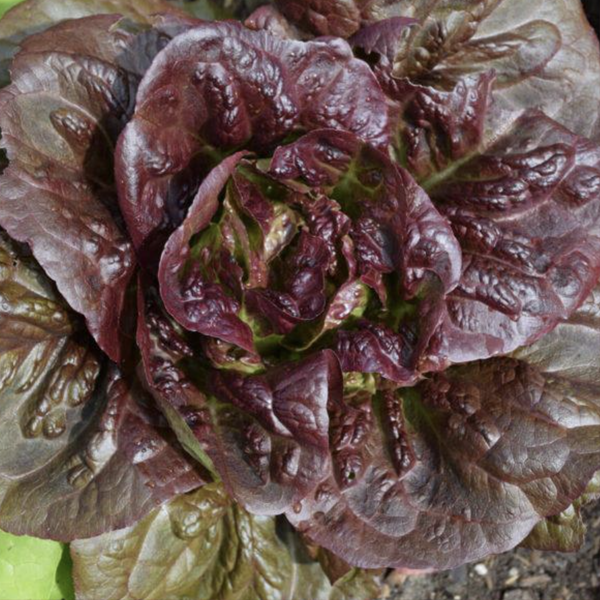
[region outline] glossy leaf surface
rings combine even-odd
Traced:
[[[386,146],[390,139],[392,114],[387,101],[367,65],[353,57],[350,47],[342,40],[327,39],[304,42],[276,38],[265,32],[251,31],[235,23],[203,24],[180,36],[157,58],[141,86],[136,113],[119,144],[117,168],[121,207],[136,247],[146,249],[152,259],[165,234],[180,223],[202,176],[225,155],[240,147],[260,151],[272,149],[287,135],[320,127],[332,127],[351,131],[375,145]]]
[[[317,562],[311,561],[295,536],[283,524],[283,529],[271,518],[253,516],[231,502],[224,490],[212,484],[195,493],[183,496],[165,505],[151,514],[134,527],[72,544],[77,594],[90,600],[144,600],[159,599],[182,600],[191,596],[198,600],[232,599],[257,600],[371,600],[378,591],[375,575],[351,573],[332,586]]]
[[[131,245],[120,223],[113,185],[112,154],[117,137],[132,112],[139,78],[166,39],[152,30],[136,34],[115,26],[119,17],[100,16],[78,21],[67,21],[28,39],[12,67],[13,83],[0,93],[0,125],[10,164],[2,176],[0,198],[0,223],[14,239],[29,243],[35,256],[72,307],[86,317],[89,329],[101,347],[113,360],[120,360],[122,350],[119,334],[126,290],[133,272],[134,258]]]

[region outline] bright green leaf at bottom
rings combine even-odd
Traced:
[[[71,600],[74,596],[72,586],[68,550],[60,543],[23,536],[16,536],[0,531],[0,600]]]
[[[20,2],[24,0],[0,0],[0,16],[2,15],[8,10],[15,5],[20,3]]]

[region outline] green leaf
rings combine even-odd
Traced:
[[[575,504],[569,506],[566,510],[556,516],[550,517],[540,522],[536,526],[521,545],[526,548],[547,551],[574,552],[578,551],[584,543],[586,529],[581,514],[580,507]]]
[[[0,16],[2,15],[8,10],[15,5],[20,3],[23,0],[0,0]]]
[[[300,541],[288,524],[271,518],[251,515],[233,502],[218,484],[210,484],[191,494],[181,496],[157,509],[135,526],[91,539],[75,541],[71,546],[77,594],[87,600],[180,600],[191,598],[198,600],[370,600],[378,596],[377,573],[353,570],[332,585],[318,563],[310,559]]]
[[[0,590],[3,600],[70,600],[74,598],[69,557],[67,548],[60,543],[23,536],[19,537],[0,531]]]
[[[523,547],[545,551],[576,552],[582,547],[585,541],[586,527],[581,510],[585,505],[597,500],[600,493],[600,472],[598,472],[590,482],[584,494],[565,510],[557,515],[549,517],[537,524],[522,544]]]

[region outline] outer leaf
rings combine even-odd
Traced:
[[[176,327],[147,293],[148,300],[139,307],[138,340],[142,353],[147,384],[187,450],[205,464],[208,455],[231,495],[246,508],[257,514],[280,514],[308,493],[327,469],[328,425],[327,406],[341,391],[341,377],[335,357],[328,351],[317,353],[305,360],[269,370],[263,375],[245,376],[235,371],[208,372],[202,382],[206,397],[190,377],[191,370],[188,364],[194,352]],[[196,358],[195,371],[201,370]]]
[[[69,444],[49,462],[29,465],[29,471],[22,476],[1,480],[0,526],[9,532],[66,541],[95,535],[131,524],[141,518],[156,506],[173,496],[202,485],[203,477],[185,458],[154,411],[149,408],[140,392],[125,381],[114,367],[110,367],[105,378],[81,419],[71,427]]]
[[[564,552],[576,552],[581,548],[585,540],[586,528],[581,513],[580,505],[574,504],[558,515],[552,516],[538,523],[523,543],[523,547],[545,551]]]
[[[412,29],[410,35],[402,38],[395,59],[395,76],[430,83],[436,88],[451,89],[466,75],[480,75],[493,69],[497,74],[498,89],[494,97],[499,120],[490,124],[489,135],[493,137],[502,124],[512,120],[509,115],[518,115],[525,109],[543,107],[546,114],[580,135],[598,135],[600,126],[597,108],[600,97],[600,55],[596,36],[588,24],[579,0],[536,0],[525,4],[520,0],[468,0],[458,3],[451,0],[408,0],[395,5],[394,15],[420,19],[422,25]],[[579,110],[572,111],[575,104]]]
[[[565,388],[589,390],[592,394],[600,383],[598,350],[600,350],[600,291],[597,287],[577,312],[565,323],[560,324],[556,329],[533,346],[521,349],[515,355],[521,359],[533,362],[550,377],[558,376]],[[565,551],[577,551],[583,543],[585,534],[585,525],[581,516],[581,507],[589,502],[597,500],[599,488],[599,475],[597,474],[589,484],[585,494],[577,500],[561,514],[551,517],[537,525],[525,542],[525,546],[544,550]]]
[[[522,345],[529,344],[553,329],[560,320],[568,318],[587,296],[598,278],[600,267],[599,209],[600,205],[600,149],[588,141],[574,135],[539,113],[533,112],[522,117],[511,130],[484,154],[467,161],[444,177],[432,180],[431,191],[435,203],[450,220],[463,250],[463,272],[460,284],[447,300],[444,319],[430,347],[431,367],[438,368],[447,362],[463,362],[509,352]]]
[[[0,239],[0,430],[3,447],[0,457],[0,527],[14,533],[64,540],[87,535],[93,535],[131,523],[171,496],[195,488],[203,482],[201,476],[184,458],[155,413],[142,403],[143,397],[123,380],[115,368],[103,366],[78,320],[60,301],[51,283],[29,255],[3,235]]]
[[[569,320],[561,323],[551,332],[534,345],[521,348],[514,353],[515,358],[529,362],[533,364],[551,377],[557,375],[572,383],[572,387],[592,390],[600,384],[600,288],[596,287]]]
[[[541,518],[560,512],[581,495],[599,464],[600,414],[597,388],[575,388],[557,372],[549,374],[515,359],[492,359],[449,370],[428,380],[412,390],[379,393],[373,401],[364,391],[348,397],[346,406],[333,410],[331,432],[333,475],[293,511],[287,512],[291,522],[316,543],[342,555],[349,563],[364,566],[393,566],[422,569],[444,569],[507,550],[518,544]]]
[[[81,333],[81,325],[71,312],[67,310],[34,260],[2,234],[0,238],[0,296],[2,300],[0,311],[0,370],[2,374],[0,385],[0,436],[3,441],[3,450],[0,456],[0,477],[19,477],[28,473],[37,466],[45,464],[63,451],[69,444],[69,431],[81,418],[83,408],[93,393],[100,366],[97,356],[86,346],[87,337]]]
[[[32,34],[41,32],[63,20],[80,18],[103,14],[120,14],[139,23],[149,22],[150,15],[165,12],[174,12],[173,5],[163,0],[62,0],[58,2],[51,0],[27,0],[23,2],[18,2],[0,21],[0,86],[6,85],[10,82],[9,67],[22,42]]]
[[[566,509],[557,515],[551,516],[537,524],[530,534],[522,544],[523,547],[545,551],[574,552],[580,550],[585,541],[586,527],[582,513],[582,509],[588,504],[597,501],[600,497],[600,472],[597,472],[586,488],[585,493]]]
[[[59,565],[63,558],[63,545],[54,542],[25,537],[17,537],[0,531],[0,588],[3,598],[15,600],[72,600],[73,594],[68,595],[68,585],[59,579]]]
[[[74,563],[74,572],[78,596],[91,600],[164,600],[181,600],[192,597],[196,600],[338,600],[370,600],[378,594],[374,576],[352,574],[333,587],[318,565],[306,557],[293,534],[287,532],[285,543],[280,537],[274,519],[252,516],[231,502],[221,488],[213,484],[197,492],[171,501],[132,528],[88,540],[77,541],[71,546]]]
[[[165,36],[151,30],[139,34],[131,33],[117,26],[118,16],[99,16],[76,21],[67,21],[28,39],[12,66],[13,83],[0,93],[0,125],[3,137],[2,142],[11,162],[0,180],[0,222],[14,239],[29,243],[35,256],[70,305],[85,316],[90,331],[103,350],[113,359],[119,360],[121,353],[120,327],[126,289],[133,271],[134,259],[131,246],[118,223],[116,199],[112,185],[112,152],[117,137],[132,112],[139,78],[165,41]]]
[[[180,223],[201,177],[224,155],[242,147],[262,151],[271,149],[290,133],[324,127],[348,130],[376,145],[385,147],[390,141],[392,115],[388,102],[367,65],[354,58],[348,45],[340,40],[327,39],[302,42],[274,37],[265,32],[252,31],[235,22],[202,25],[179,37],[157,58],[141,86],[135,115],[118,144],[117,170],[121,207],[136,247],[145,249],[152,259],[166,234]]]

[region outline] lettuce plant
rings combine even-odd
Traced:
[[[6,158],[0,186],[0,529],[70,543],[78,598],[301,600],[376,598],[379,578],[385,568],[445,570],[525,543],[538,548],[573,549],[582,536],[579,506],[597,493],[600,464],[600,100],[600,51],[578,0],[371,0],[280,0],[238,20],[201,20],[162,0],[28,0],[1,20],[0,126]]]

